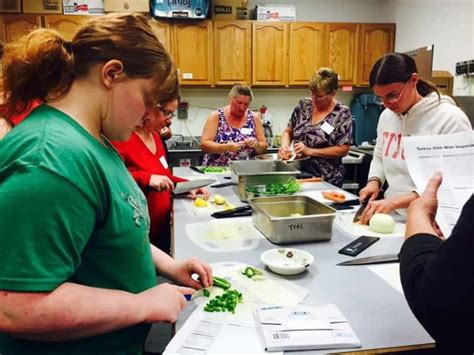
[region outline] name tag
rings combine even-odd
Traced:
[[[244,127],[240,129],[241,133],[245,135],[250,135],[252,134],[252,130],[251,129],[247,127]]]
[[[159,159],[160,162],[165,169],[168,169],[168,164],[166,159],[165,156],[161,156]]]
[[[329,135],[330,134],[334,131],[334,127],[328,123],[326,122],[325,122],[321,125],[321,129],[326,133]]]

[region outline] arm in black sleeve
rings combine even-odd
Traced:
[[[405,296],[411,309],[419,321],[436,341],[440,349],[454,349],[474,351],[474,291],[474,220],[474,197],[470,197],[464,208],[451,236],[444,242],[435,236],[428,234],[418,234],[411,237],[403,244],[400,254],[400,274]]]

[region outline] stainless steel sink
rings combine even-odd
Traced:
[[[167,145],[169,150],[200,150],[200,146],[199,139],[191,137],[186,137],[179,135],[174,135],[171,139],[166,142]]]

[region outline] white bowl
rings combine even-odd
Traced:
[[[267,265],[271,271],[283,275],[295,275],[303,272],[313,263],[314,259],[312,255],[305,251],[299,249],[289,248],[278,248],[265,251],[261,256],[261,261]]]

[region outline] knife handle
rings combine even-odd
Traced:
[[[236,216],[241,213],[250,213],[249,216],[251,213],[251,207],[248,205],[243,205],[245,206],[240,206],[233,209],[226,210],[217,212],[215,212],[210,216],[217,218],[231,217]]]
[[[236,183],[232,182],[224,182],[226,183],[222,183],[209,186],[212,188],[222,188],[224,187],[236,185]]]
[[[338,251],[341,254],[352,256],[356,256],[357,255],[374,243],[378,241],[381,237],[366,236],[362,236],[348,244]]]

